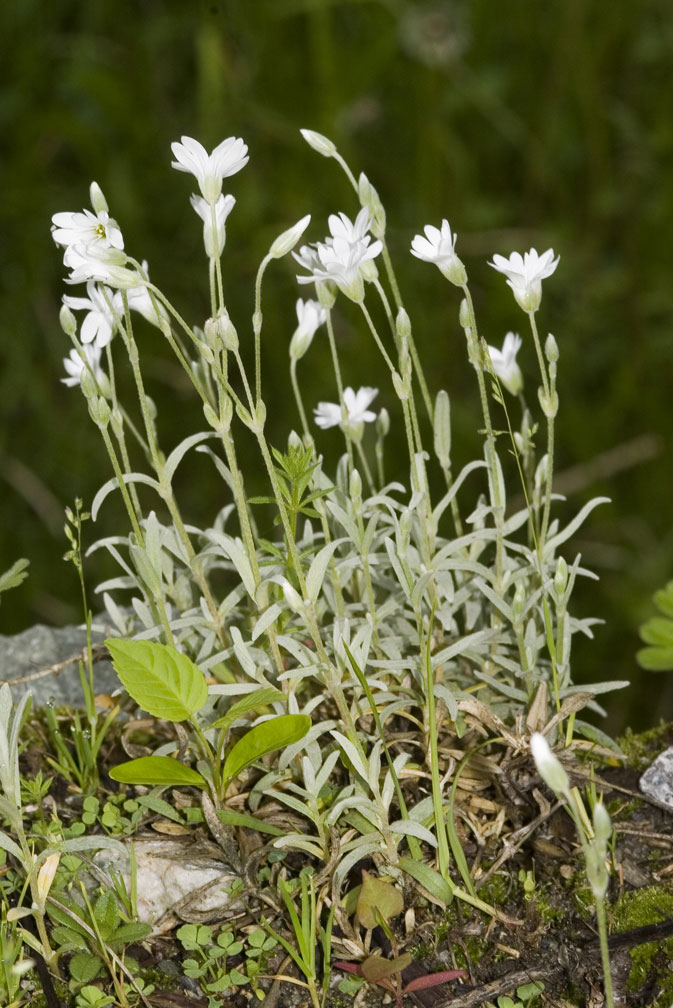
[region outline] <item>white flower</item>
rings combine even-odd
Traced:
[[[196,213],[200,216],[204,224],[203,235],[205,251],[209,258],[219,258],[224,248],[226,237],[225,227],[227,218],[234,206],[236,201],[233,196],[220,194],[214,205],[215,216],[214,229],[212,205],[198,195],[192,195],[190,199],[191,204]]]
[[[432,225],[424,226],[425,237],[417,234],[412,241],[411,250],[413,255],[425,261],[434,263],[448,280],[458,286],[464,286],[467,282],[467,276],[464,265],[455,252],[456,234],[452,234],[448,221],[444,219],[441,225],[441,230]]]
[[[538,772],[550,789],[559,794],[568,794],[570,785],[567,774],[557,757],[553,754],[545,737],[540,732],[535,732],[531,737],[531,750]]]
[[[523,376],[515,358],[522,344],[520,336],[512,332],[508,332],[504,339],[502,351],[489,345],[488,348],[494,372],[500,381],[512,395],[518,395],[523,387]]]
[[[356,394],[350,386],[344,390],[344,405],[346,413],[346,419],[342,421],[342,408],[339,404],[324,402],[319,402],[314,411],[316,424],[322,429],[327,429],[334,426],[340,425],[348,429],[349,434],[356,433],[365,422],[372,422],[376,420],[376,413],[367,409],[378,393],[378,389],[370,387],[361,387]]]
[[[341,238],[352,243],[367,239],[367,233],[371,224],[371,217],[368,208],[365,207],[360,210],[354,223],[342,211],[338,215],[334,214],[329,216],[328,221],[329,228],[333,239]]]
[[[306,353],[318,328],[325,323],[327,315],[326,309],[317,302],[312,300],[304,301],[300,298],[296,303],[296,310],[298,325],[291,339],[289,351],[292,358],[298,360]]]
[[[87,244],[77,244],[69,246],[65,250],[63,262],[71,271],[70,275],[66,278],[66,282],[72,284],[93,280],[118,288],[136,287],[141,279],[136,271],[124,267],[128,257],[121,251],[113,247],[105,247],[94,242]]]
[[[532,248],[522,256],[517,252],[513,252],[508,258],[495,254],[489,265],[505,275],[517,302],[525,312],[535,312],[539,307],[541,299],[541,281],[553,274],[558,264],[560,256],[555,259],[553,249],[548,249],[540,256],[536,250]]]
[[[93,244],[103,249],[109,248],[120,250],[124,248],[123,236],[116,222],[111,218],[106,210],[102,210],[95,214],[85,209],[80,212],[60,212],[52,215],[52,237],[56,244],[67,248],[77,245],[89,246]]]
[[[357,303],[364,299],[364,281],[376,279],[376,268],[372,261],[382,251],[382,242],[378,240],[372,242],[371,236],[366,233],[370,224],[369,210],[363,209],[353,223],[345,214],[330,215],[329,222],[331,234],[325,241],[314,246],[303,246],[298,254],[293,253],[296,260],[310,272],[309,276],[296,276],[300,284],[332,281],[347,296]]]
[[[99,350],[107,345],[111,340],[118,325],[118,321],[123,315],[123,305],[120,291],[113,292],[109,287],[99,285],[94,281],[88,281],[87,286],[87,298],[81,297],[63,296],[63,303],[73,310],[86,310],[87,313],[80,328],[80,339],[83,344],[92,344]]]
[[[215,204],[221,193],[223,179],[240,171],[248,161],[247,146],[241,138],[229,137],[223,141],[209,154],[203,146],[196,140],[187,136],[181,136],[181,142],[173,142],[171,147],[175,160],[171,165],[177,170],[193,174],[197,180],[204,199],[210,204]]]
[[[156,294],[150,294],[147,285],[149,278],[147,261],[143,260],[142,265],[142,275],[136,273],[136,280],[140,281],[137,286],[130,288],[127,292],[128,305],[130,309],[138,312],[151,324],[163,331],[170,328],[170,315]]]
[[[63,358],[63,364],[68,376],[60,380],[69,387],[80,385],[83,372],[88,366],[97,381],[103,377],[103,373],[100,367],[101,349],[95,342],[81,347],[86,358],[86,362],[82,357],[77,349],[72,349],[68,358]]]

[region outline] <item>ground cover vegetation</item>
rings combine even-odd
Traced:
[[[387,242],[387,215],[372,181],[349,165],[330,138],[307,128],[301,133],[323,171],[340,174],[345,211],[279,223],[253,279],[248,363],[226,301],[227,228],[235,216],[237,179],[249,160],[247,143],[232,135],[210,150],[188,135],[172,143],[173,168],[187,176],[202,237],[209,308],[199,324],[189,322],[140,255],[134,256],[100,185],[91,182],[88,208],[54,213],[51,232],[67,270],[60,325],[70,345],[63,381],[88,409],[113,473],[85,511],[79,499],[67,514],[68,557],[78,574],[90,641],[79,672],[85,701],[83,712],[31,711],[28,696],[14,705],[8,684],[0,688],[0,837],[5,1000],[18,1007],[40,987],[47,1006],[162,1005],[279,1002],[293,987],[316,1008],[346,999],[467,1005],[583,1004],[602,989],[605,1004],[666,1004],[659,960],[613,961],[614,953],[646,945],[613,827],[666,841],[665,813],[613,803],[634,789],[609,777],[625,760],[620,745],[585,716],[603,712],[598,699],[624,682],[574,683],[573,656],[577,636],[592,637],[594,619],[575,611],[576,583],[594,577],[571,542],[601,497],[559,520],[553,484],[561,352],[546,323],[543,295],[563,265],[550,247],[466,264],[448,219],[424,226],[409,248],[419,271],[440,271],[445,311],[456,316],[471,373],[479,452],[462,466],[454,465],[450,393],[425,373],[421,340],[404,302]],[[279,430],[264,393],[281,379],[266,368],[266,279],[291,256],[300,292],[287,357],[286,394],[295,400],[295,429]],[[142,358],[143,327],[153,327],[168,344],[200,407],[202,427],[167,443]],[[160,914],[142,911],[141,852],[151,831],[178,841],[176,860],[204,859],[218,870],[191,900],[171,898]],[[510,292],[501,346],[491,346],[480,333],[468,274],[479,271]],[[220,480],[217,507],[202,526],[182,506],[176,476],[205,461]],[[380,359],[375,373],[345,368],[334,332],[335,306],[344,304]],[[124,691],[115,697],[96,696],[91,596],[103,599],[109,653]],[[302,370],[320,340],[328,345],[332,399],[317,402]],[[83,550],[83,534],[118,497],[125,524]],[[403,432],[405,482],[388,478],[388,437],[396,424]],[[113,573],[89,591],[87,557],[107,552]],[[665,867],[647,868],[647,845],[633,860],[666,898]],[[252,456],[261,460],[266,492],[250,494],[246,476]],[[669,936],[657,904],[646,938]],[[3,588],[15,586],[25,572],[20,563],[6,573]],[[518,355],[538,371],[534,382],[525,382]]]

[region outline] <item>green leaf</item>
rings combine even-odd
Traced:
[[[237,827],[241,827],[253,829],[259,832],[275,836],[285,836],[286,832],[275,826],[262,820],[250,815],[226,809],[217,810],[218,817],[223,824]]]
[[[434,869],[423,862],[408,858],[401,858],[398,863],[399,868],[404,871],[413,878],[434,897],[446,905],[450,904],[453,898],[453,890],[447,881]]]
[[[262,688],[244,696],[233,704],[223,716],[208,726],[209,729],[228,730],[237,718],[245,714],[276,701],[287,702],[287,694],[272,687]]]
[[[391,960],[384,959],[382,956],[376,954],[368,957],[360,964],[363,977],[370,983],[376,983],[397,973],[401,974],[404,969],[413,961],[413,956],[409,953],[405,953]]]
[[[23,854],[18,844],[5,833],[0,831],[0,848],[3,849],[17,858],[20,862],[23,861]]]
[[[122,783],[148,785],[192,785],[200,787],[207,786],[204,778],[195,770],[170,757],[156,756],[149,756],[128,761],[112,768],[109,772],[111,778]]]
[[[109,638],[105,643],[113,659],[113,664],[121,682],[135,702],[153,716],[176,722],[186,720],[204,706],[208,698],[208,689],[202,672],[189,658],[170,646],[147,641],[127,641]]]
[[[131,944],[142,940],[152,933],[152,926],[146,923],[139,921],[132,921],[117,928],[108,940],[110,944]]]
[[[79,952],[74,955],[70,961],[69,968],[72,979],[79,983],[87,983],[95,978],[101,972],[103,964],[99,958],[87,952]]]
[[[362,870],[362,883],[358,897],[356,912],[360,924],[367,929],[373,929],[380,923],[380,919],[387,921],[401,913],[404,908],[404,901],[401,893],[394,885],[372,876],[368,871]]]
[[[641,667],[650,671],[668,671],[673,670],[673,646],[669,647],[649,647],[641,649],[636,653],[636,658]]]
[[[640,627],[640,638],[647,644],[668,647],[673,647],[673,620],[663,617],[655,617],[650,619]]]
[[[11,567],[0,576],[0,593],[8,590],[19,585],[27,576],[27,571],[26,569],[29,565],[29,560],[25,559],[19,559]]]
[[[247,732],[233,747],[228,754],[223,768],[222,775],[224,781],[235,778],[242,770],[266,754],[275,750],[282,749],[302,739],[310,729],[312,719],[307,715],[283,715],[258,724]]]
[[[673,619],[673,580],[670,580],[664,588],[654,593],[653,598],[654,603],[659,610],[665,615]]]
[[[119,924],[119,911],[116,898],[114,892],[110,889],[105,889],[97,898],[93,907],[93,911],[97,926],[104,941],[107,940]]]

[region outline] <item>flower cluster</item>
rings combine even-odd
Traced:
[[[364,282],[376,279],[377,271],[373,259],[382,251],[382,242],[371,238],[368,233],[371,223],[369,209],[363,208],[353,223],[345,214],[331,215],[328,220],[330,235],[324,242],[301,247],[299,253],[293,253],[294,257],[301,266],[308,271],[308,275],[298,275],[297,279],[300,284],[314,283],[333,291],[335,286],[353,301],[360,303],[364,298]]]

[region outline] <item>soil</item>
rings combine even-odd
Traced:
[[[401,975],[403,984],[437,971],[463,970],[465,975],[451,982],[406,994],[403,1002],[426,1008],[473,1008],[490,1005],[499,1008],[523,1008],[538,984],[539,994],[535,1007],[598,1008],[603,1005],[602,973],[594,909],[573,824],[564,809],[540,783],[528,753],[507,751],[502,759],[476,754],[465,768],[456,800],[457,831],[479,897],[495,907],[496,916],[484,914],[455,898],[447,909],[434,906],[411,881],[405,893],[405,912],[391,922],[395,948],[379,927],[370,932],[370,952],[387,957],[409,951],[414,959]],[[594,772],[578,759],[567,764],[572,783],[585,792],[590,785],[603,797],[616,829],[607,902],[615,1006],[622,1008],[670,1008],[673,1003],[673,812],[639,792],[640,773],[673,741],[673,726],[661,726],[645,735],[622,738],[627,765],[605,765]],[[178,964],[183,953],[168,926],[161,936],[148,939],[132,951],[144,974],[152,975],[155,989],[146,1002],[156,1008],[208,1008],[197,982],[183,976]],[[268,959],[257,996],[246,986],[222,997],[221,1004],[233,1008],[261,1003],[267,1008],[298,1008],[311,1003],[304,987],[272,978],[276,973],[300,978],[285,953]],[[334,1008],[354,1004],[368,1008],[396,1002],[392,993],[368,984],[347,994],[338,985],[353,978],[334,969],[327,1007]],[[348,934],[336,926],[336,959],[355,959],[348,949]],[[257,908],[248,922],[258,924],[262,913],[272,915],[268,903],[252,901]],[[301,866],[301,855],[291,855],[285,862],[293,871]],[[23,758],[27,765],[33,756],[29,748]],[[374,870],[374,862],[357,865]],[[178,967],[166,972],[166,962]]]

